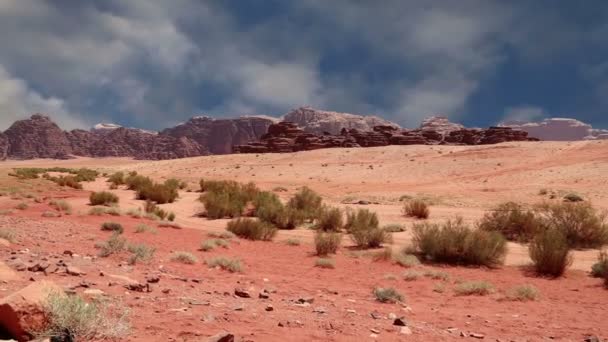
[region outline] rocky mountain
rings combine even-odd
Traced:
[[[213,154],[225,154],[232,153],[232,149],[234,145],[244,144],[250,141],[256,141],[267,132],[269,126],[277,121],[277,119],[263,116],[249,116],[232,119],[216,119],[204,116],[201,116],[192,118],[186,122],[172,128],[165,129],[160,134],[177,138],[184,137],[191,139],[200,145],[205,147]]]
[[[72,152],[71,144],[64,132],[53,122],[46,116],[39,114],[34,114],[30,119],[20,120],[13,123],[4,133],[8,138],[9,142],[8,157],[18,159],[51,158],[56,158],[60,159],[68,157]]]
[[[536,137],[542,140],[553,141],[568,141],[583,140],[608,139],[608,130],[594,129],[591,125],[575,119],[567,118],[549,118],[539,122],[511,121],[503,122],[498,125],[502,127],[509,127],[519,129],[527,132],[532,136]]]
[[[376,116],[366,116],[328,111],[319,110],[308,107],[302,107],[293,110],[283,116],[283,120],[297,124],[300,128],[306,132],[321,134],[325,132],[336,135],[340,133],[342,129],[356,129],[360,131],[372,131],[374,126],[389,126],[399,128],[399,125]]]
[[[421,130],[426,131],[435,131],[440,133],[444,135],[448,134],[453,131],[457,131],[465,128],[463,125],[451,122],[450,122],[448,118],[443,116],[432,116],[422,121],[420,128]]]

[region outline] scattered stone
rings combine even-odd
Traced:
[[[393,313],[389,313],[388,315],[388,319],[391,320],[395,320],[397,317],[397,315]]]
[[[302,297],[297,300],[297,303],[304,304],[302,303],[307,303],[312,304],[314,301],[314,297],[309,296],[307,297]]]
[[[151,289],[148,283],[144,284],[138,283],[132,283],[124,285],[125,288],[131,291],[140,292],[151,292]]]
[[[234,293],[237,297],[244,298],[251,298],[251,297],[250,293],[246,290],[241,288],[235,288]]]
[[[370,316],[374,319],[382,319],[383,317],[383,315],[375,311],[371,313],[370,312]]]
[[[477,339],[484,339],[485,337],[485,335],[478,333],[470,333],[469,336]]]
[[[323,314],[327,312],[327,309],[324,307],[317,307],[313,309],[314,314],[315,313],[318,313]]]
[[[373,328],[371,328],[370,331],[375,334],[380,334],[380,330]]]
[[[161,291],[163,294],[167,294],[171,292],[171,290],[167,288],[168,289],[164,289]]]
[[[235,341],[235,337],[234,335],[227,332],[221,332],[211,337],[206,341],[209,342],[233,342]]]
[[[352,309],[347,309],[346,312],[350,314],[355,314],[357,313],[356,310]]]
[[[402,326],[400,330],[400,334],[407,335],[412,335],[412,332],[410,328],[406,326]]]
[[[600,338],[594,335],[591,335],[587,336],[584,340],[584,342],[601,342]]]
[[[262,299],[269,299],[270,295],[270,293],[265,289],[263,290],[259,293],[259,298]]]
[[[78,276],[85,275],[87,274],[75,266],[67,266],[66,270],[67,274],[74,276]]]
[[[406,322],[405,318],[401,317],[397,318],[395,318],[393,322],[393,325],[398,326],[407,326],[407,322]]]
[[[19,272],[27,270],[27,266],[23,261],[18,258],[12,260],[7,264],[11,267],[17,271],[19,271]]]
[[[149,283],[154,283],[154,284],[159,282],[160,281],[160,277],[158,276],[150,276],[146,278],[146,282]]]
[[[271,312],[269,311],[274,311],[274,307],[270,304],[269,304],[265,307],[265,311]]]
[[[235,311],[243,311],[245,307],[246,306],[242,303],[240,303],[236,305],[231,308]]]

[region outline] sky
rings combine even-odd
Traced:
[[[548,117],[572,117],[608,129],[608,1],[532,0],[457,0],[389,0],[375,1],[353,0],[126,0],[0,0],[0,130],[36,112],[47,113],[64,128],[85,128],[102,121],[149,129],[169,127],[196,115],[223,117],[258,114],[278,116],[301,106],[359,114],[375,114],[407,127],[417,127],[426,116],[440,114],[469,126],[487,126],[509,119],[538,120]]]

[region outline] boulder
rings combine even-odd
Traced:
[[[50,293],[63,293],[62,289],[54,283],[49,281],[38,281],[0,300],[0,331],[4,331],[10,334],[12,338],[22,341],[29,341],[32,337],[32,332],[43,330],[48,322],[48,318],[44,308],[44,304]]]

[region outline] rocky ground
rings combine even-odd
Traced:
[[[575,191],[601,208],[608,209],[608,144],[597,142],[572,143],[515,143],[486,147],[400,147],[328,150],[279,155],[217,156],[158,162],[137,162],[127,159],[9,162],[3,164],[0,186],[7,195],[0,197],[0,228],[9,228],[16,232],[15,242],[0,241],[0,298],[34,283],[49,279],[65,289],[87,296],[104,296],[123,303],[131,310],[132,330],[124,341],[204,341],[225,330],[241,341],[366,341],[440,341],[447,340],[530,341],[547,340],[582,341],[589,336],[608,337],[606,323],[608,295],[600,280],[589,277],[589,268],[598,251],[576,251],[573,267],[560,279],[539,278],[527,272],[526,246],[511,244],[506,266],[494,269],[423,265],[405,268],[388,261],[376,261],[369,253],[352,249],[347,239],[335,258],[335,269],[316,268],[311,232],[305,228],[280,232],[273,242],[254,242],[233,238],[227,247],[204,252],[198,249],[209,233],[222,231],[227,220],[208,221],[195,215],[201,210],[197,192],[181,191],[179,201],[163,206],[176,212],[181,229],[159,226],[158,222],[141,218],[88,215],[87,198],[90,190],[109,189],[103,178],[85,185],[85,190],[64,190],[43,181],[19,181],[7,176],[8,169],[19,166],[86,166],[109,170],[135,170],[158,179],[176,177],[186,180],[193,190],[199,177],[254,181],[261,187],[287,196],[304,184],[320,192],[328,203],[341,206],[364,206],[378,212],[382,223],[400,223],[409,228],[414,221],[401,216],[399,197],[405,195],[432,199],[431,221],[440,221],[458,214],[471,223],[496,203],[509,199],[529,204],[549,199],[539,195],[540,188],[556,194]],[[128,265],[128,251],[101,258],[95,245],[111,236],[99,227],[105,221],[120,222],[125,228],[124,237],[131,243],[144,243],[157,249],[151,262]],[[494,291],[488,296],[459,296],[453,291],[458,282],[482,279],[494,284]],[[533,285],[541,292],[538,301],[524,302],[506,300],[505,295],[513,287],[525,284]],[[220,255],[241,260],[244,270],[238,274],[206,266],[205,261]],[[404,297],[403,303],[387,304],[376,301],[371,291],[376,287],[395,287]],[[43,217],[53,199],[63,199],[72,205],[72,214],[58,217]],[[417,280],[405,281],[403,274],[413,270],[421,273],[444,272],[449,276],[445,281],[421,275]],[[118,189],[122,210],[141,206],[130,191]],[[170,260],[174,251],[188,251],[198,259],[191,266]],[[395,233],[394,249],[409,243],[410,232]],[[144,223],[156,228],[157,233],[135,233],[135,226]],[[289,238],[297,238],[303,243],[294,247],[284,242]],[[28,208],[14,209],[24,201]]]

